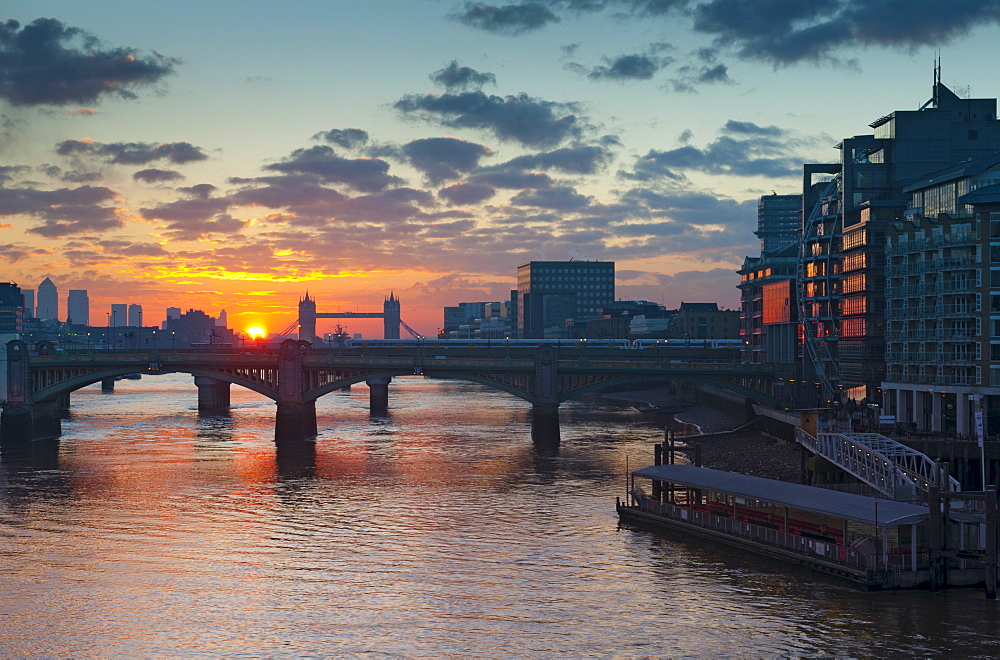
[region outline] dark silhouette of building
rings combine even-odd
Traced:
[[[615,300],[615,262],[572,261],[533,261],[519,266],[517,270],[517,325],[519,337],[530,339],[569,337],[568,322],[574,321],[582,324],[591,319],[599,318],[601,310]]]

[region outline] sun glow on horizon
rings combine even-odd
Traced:
[[[257,325],[251,327],[247,330],[247,334],[253,339],[262,338],[266,336],[266,331],[261,327]]]

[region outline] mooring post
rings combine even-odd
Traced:
[[[998,519],[997,490],[996,485],[989,485],[984,492],[985,514],[985,554],[984,561],[986,598],[991,599],[996,599],[997,586],[998,554]]]

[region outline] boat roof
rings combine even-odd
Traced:
[[[841,492],[815,487],[718,470],[681,464],[653,466],[634,471],[635,476],[652,479],[730,494],[738,496],[868,524],[877,524],[889,528],[904,524],[918,523],[927,519],[929,512],[927,507],[908,503]]]

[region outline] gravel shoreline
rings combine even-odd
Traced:
[[[679,440],[689,447],[700,446],[701,463],[703,467],[792,482],[800,482],[800,448],[764,436],[751,425],[747,426],[739,420],[703,404],[693,403],[670,394],[668,387],[647,390],[605,393],[600,396],[606,400],[638,403],[651,410],[673,417]],[[687,453],[687,459],[694,460],[694,451]]]

